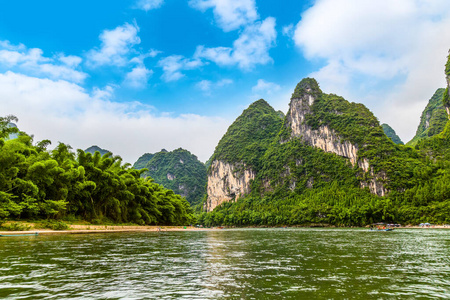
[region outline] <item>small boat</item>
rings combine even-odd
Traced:
[[[37,236],[38,234],[38,232],[34,232],[36,233],[22,234],[0,234],[0,237],[13,237],[28,236]]]
[[[381,228],[382,229],[378,228],[370,228],[370,230],[377,231],[392,231],[395,229],[391,228],[383,228],[385,229]]]
[[[379,223],[374,223],[376,224],[372,224],[370,228],[371,231],[392,231],[395,229],[393,228],[392,228],[391,224]]]

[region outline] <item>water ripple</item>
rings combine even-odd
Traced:
[[[450,241],[449,232],[444,230],[399,230],[387,233],[380,233],[351,229],[243,229],[194,232],[180,232],[45,236],[2,239],[0,246],[0,298],[17,299],[234,299],[292,299],[365,298],[369,299],[390,298],[450,298]]]

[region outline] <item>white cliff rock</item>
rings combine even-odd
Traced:
[[[235,200],[242,196],[242,195],[250,193],[250,181],[254,179],[256,174],[252,169],[248,168],[243,164],[232,164],[218,160],[214,160],[211,164],[210,171],[208,175],[207,193],[208,197],[205,206],[205,210],[208,212],[213,210],[216,206],[234,199]]]
[[[327,125],[321,125],[318,129],[314,129],[306,123],[306,116],[313,113],[311,107],[316,100],[315,96],[311,93],[311,89],[306,89],[306,92],[300,97],[291,99],[289,111],[287,117],[287,125],[291,130],[291,138],[300,138],[307,144],[320,149],[326,152],[333,153],[348,159],[353,166],[357,165],[365,172],[371,171],[370,164],[367,159],[358,159],[358,147],[350,142],[345,140]],[[366,182],[361,183],[362,188],[368,186],[372,193],[381,196],[387,195],[387,191],[384,187],[383,182],[387,179],[381,175],[371,174],[371,179]]]

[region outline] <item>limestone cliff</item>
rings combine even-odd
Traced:
[[[250,193],[251,189],[251,183],[263,163],[261,159],[265,152],[276,137],[281,127],[283,120],[279,112],[275,111],[266,101],[260,99],[249,106],[236,120],[228,129],[226,133],[219,142],[211,159],[211,164],[208,171],[207,200],[204,203],[204,211],[210,211],[222,203],[241,197],[242,195]]]
[[[320,96],[320,90],[315,80],[309,78],[299,83],[289,105],[289,110],[286,119],[286,126],[291,130],[291,134],[290,138],[300,138],[307,144],[321,149],[326,152],[330,152],[348,158],[354,166],[357,162],[357,154],[358,148],[348,141],[344,141],[336,132],[327,125],[323,125],[314,130],[307,123],[307,116],[313,114],[312,107],[315,101]]]
[[[243,164],[232,164],[218,160],[214,160],[211,164],[208,174],[207,192],[208,197],[204,205],[205,211],[211,211],[217,206],[223,203],[232,200],[236,200],[243,195],[250,193],[250,183],[255,177],[255,172]]]
[[[361,182],[361,187],[368,187],[372,193],[383,197],[388,192],[383,183],[386,179],[385,174],[376,174],[370,168],[370,164],[368,160],[364,158],[359,159],[358,154],[359,146],[353,143],[347,138],[341,135],[326,122],[320,119],[320,124],[314,128],[308,122],[314,114],[314,103],[321,97],[322,93],[316,81],[310,78],[306,78],[298,84],[292,96],[287,115],[285,125],[290,131],[289,140],[299,138],[308,145],[321,149],[326,152],[333,153],[337,155],[348,159],[353,166],[357,165],[360,168],[365,172],[370,174],[369,179]],[[330,112],[335,115],[342,115],[342,112],[337,110]]]

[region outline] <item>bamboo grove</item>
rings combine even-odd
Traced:
[[[51,141],[45,140],[34,144],[32,137],[10,126],[10,122],[17,121],[15,116],[0,117],[0,219],[81,219],[96,223],[121,223],[175,225],[184,225],[192,223],[194,219],[189,203],[182,197],[156,183],[150,178],[141,178],[141,174],[146,170],[135,170],[128,164],[123,164],[122,159],[109,153],[102,156],[97,152],[93,155],[78,149],[75,154],[69,145],[60,143],[52,150],[46,150]],[[10,134],[18,134],[17,138],[9,139]]]

